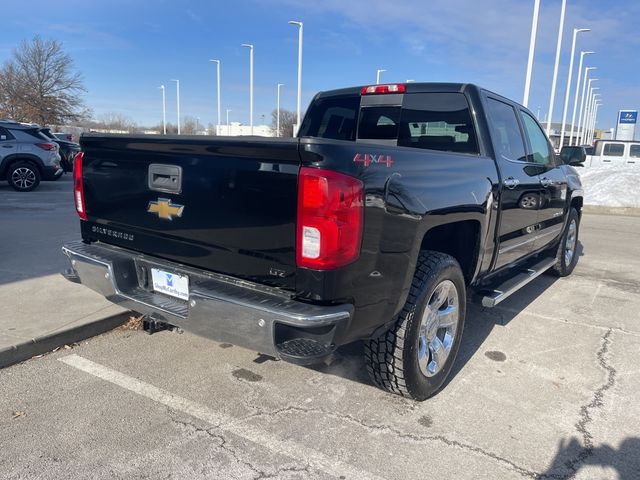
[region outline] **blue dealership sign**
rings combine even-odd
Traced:
[[[637,122],[638,111],[621,111],[620,114],[619,119],[619,123],[622,124],[636,124]]]

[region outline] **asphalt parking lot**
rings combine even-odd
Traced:
[[[327,364],[312,369],[274,361],[250,351],[184,334],[162,332],[149,336],[140,331],[117,329],[76,346],[0,370],[0,478],[216,478],[249,479],[364,478],[518,479],[523,478],[640,479],[640,271],[640,217],[584,215],[581,235],[582,255],[574,275],[563,280],[544,275],[493,310],[470,305],[463,342],[452,380],[440,394],[420,404],[382,392],[369,383],[358,344],[343,349]],[[75,220],[66,219],[48,226],[52,241],[67,234]],[[70,200],[65,196],[37,197],[41,192],[32,192],[26,202],[45,203]],[[52,215],[69,215],[66,209],[52,209]]]

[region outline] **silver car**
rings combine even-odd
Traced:
[[[0,120],[0,180],[6,180],[15,190],[23,192],[30,191],[36,188],[42,180],[57,180],[63,173],[58,145],[39,132],[39,126],[31,124],[25,124],[7,120]]]

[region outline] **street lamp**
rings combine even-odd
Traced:
[[[376,84],[379,84],[380,82],[380,74],[387,71],[386,69],[379,69],[377,70],[376,79]]]
[[[253,76],[253,56],[254,46],[251,44],[243,44],[240,46],[244,47],[249,48],[250,56],[250,134],[253,135]]]
[[[226,109],[226,118],[227,132],[227,136],[230,136],[230,131],[229,116],[229,112],[233,111],[230,109]]]
[[[181,133],[180,109],[180,81],[176,79],[172,79],[171,81],[176,82],[177,96],[177,118],[178,122],[177,123],[178,135],[182,134]]]
[[[288,23],[299,27],[298,38],[298,63],[297,96],[297,103],[296,126],[295,130],[292,134],[296,137],[301,121],[301,101],[302,79],[302,59],[303,37],[303,22],[299,21],[289,21]]]
[[[562,148],[564,140],[566,123],[566,119],[568,110],[568,105],[571,91],[571,87],[573,67],[574,61],[576,42],[578,33],[587,32],[591,30],[587,29],[578,29],[574,28],[573,33],[573,37],[570,63],[564,102],[562,122],[561,132],[560,139],[560,148]]]
[[[592,144],[592,131],[594,118],[595,108],[599,96],[601,95],[598,93],[593,93],[592,95],[589,112],[589,117],[586,129],[587,134],[586,135],[587,143]],[[592,89],[595,90],[599,88],[595,87]]]
[[[595,138],[595,128],[597,121],[597,117],[600,105],[601,107],[602,105],[603,104],[599,102],[595,104],[595,107],[593,117],[591,133],[590,138],[590,144],[593,144],[593,142]]]
[[[533,63],[534,58],[539,12],[540,0],[534,0],[534,8],[532,20],[532,26],[531,31],[529,53],[525,83],[523,102],[524,107],[528,107],[531,80]]]
[[[596,52],[590,51],[581,51],[578,71],[578,75],[576,83],[576,90],[573,109],[571,124],[571,131],[569,141],[569,145],[572,145],[575,131],[576,131],[575,124],[577,109],[578,99],[580,95],[580,85],[584,56],[586,55],[593,54]]]
[[[162,86],[158,87],[162,92],[162,102],[163,122],[163,134],[166,135],[166,104],[165,89],[165,85],[160,85]]]
[[[562,44],[566,6],[566,0],[562,0],[560,20],[558,33],[557,46],[551,91],[549,106],[549,117],[547,121],[547,135],[549,135],[551,130],[551,124],[555,100],[558,71]],[[559,147],[562,148],[562,142]]]
[[[217,79],[217,123],[220,124],[221,120],[221,107],[220,84],[220,60],[216,60],[212,59],[209,62],[216,63]]]
[[[285,84],[279,83],[277,85],[277,107],[276,128],[276,137],[280,137],[280,91],[281,87]]]
[[[581,134],[580,139],[582,144],[586,138],[586,128],[590,112],[591,103],[594,90],[598,90],[598,87],[591,87],[591,83],[594,81],[598,81],[600,79],[594,78],[589,80],[587,84],[586,96],[585,105],[585,111],[582,125],[581,130]]]
[[[195,135],[198,135],[199,127],[200,117],[196,117],[196,124]]]
[[[587,89],[586,91],[589,71],[597,69],[597,67],[587,67],[583,70],[585,71],[584,77],[581,94],[579,117],[578,123],[578,127],[576,135],[576,145],[580,144],[581,129],[583,118],[584,108],[585,108]]]

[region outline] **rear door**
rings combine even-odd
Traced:
[[[538,211],[542,192],[538,174],[540,170],[536,165],[528,162],[522,128],[516,111],[512,105],[499,98],[487,94],[485,101],[494,149],[500,172],[501,181],[500,194],[499,247],[498,254],[494,268],[499,268],[509,264],[533,252],[538,220]]]
[[[535,250],[540,249],[554,241],[560,234],[563,228],[565,207],[567,203],[567,182],[565,174],[561,166],[561,161],[555,154],[549,140],[536,120],[527,111],[519,110],[527,139],[529,163],[535,166],[539,173],[539,179],[541,191],[538,213],[537,237],[535,243]]]

